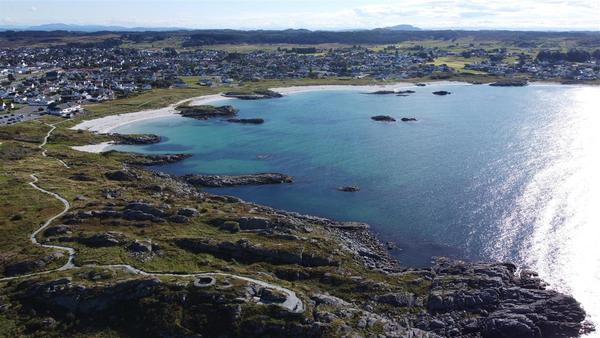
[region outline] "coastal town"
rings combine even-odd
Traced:
[[[594,236],[597,220],[589,216],[597,199],[589,193],[596,177],[596,99],[600,93],[600,32],[578,32],[421,30],[403,25],[400,30],[379,28],[352,31],[270,30],[216,30],[118,31],[0,31],[0,280],[0,337],[190,337],[515,338],[573,338],[596,333],[600,315],[594,283],[598,281]]]
[[[543,50],[534,55],[525,49],[520,52],[509,51],[505,48],[484,49],[467,46],[461,53],[442,48],[417,46],[404,50],[390,44],[380,49],[357,46],[338,48],[297,47],[257,50],[244,53],[215,49],[178,50],[174,48],[146,49],[111,47],[82,47],[60,46],[44,48],[0,48],[0,124],[11,124],[36,118],[46,114],[68,118],[83,112],[82,105],[127,97],[158,88],[187,88],[191,85],[210,87],[216,86],[235,87],[250,82],[293,79],[371,79],[375,81],[463,80],[480,84],[487,77],[570,83],[585,83],[600,80],[600,49],[591,52],[573,49],[564,53]]]

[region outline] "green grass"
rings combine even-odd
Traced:
[[[433,63],[435,65],[442,65],[444,64],[458,71],[463,73],[474,74],[487,74],[484,72],[476,71],[463,68],[467,65],[465,64],[478,63],[484,60],[484,58],[473,57],[471,58],[467,58],[456,56],[449,56],[447,57],[440,57],[435,59]]]

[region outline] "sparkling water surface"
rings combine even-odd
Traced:
[[[231,104],[239,108],[241,118],[261,117],[267,121],[262,125],[240,125],[217,120],[201,121],[177,116],[143,121],[121,127],[117,131],[123,133],[154,133],[165,137],[161,144],[141,146],[115,146],[114,149],[147,153],[193,153],[193,158],[156,169],[174,174],[243,174],[261,172],[278,172],[295,176],[294,184],[212,189],[214,193],[239,196],[243,199],[279,208],[338,219],[368,222],[383,241],[395,241],[400,249],[393,252],[404,265],[428,265],[432,256],[442,255],[475,260],[508,260],[534,269],[555,288],[572,294],[581,302],[593,321],[600,317],[600,200],[600,87],[548,85],[506,88],[460,84],[435,84],[425,87],[414,87],[415,93],[405,97],[390,95],[367,95],[358,90],[331,90],[297,93],[278,99],[255,101],[230,100],[214,104]],[[369,117],[382,114],[397,117],[397,123],[374,122]],[[338,192],[336,187],[356,184],[361,190],[356,193]],[[453,94],[446,96],[431,95],[435,90],[449,90]],[[400,117],[415,117],[419,122],[401,123]]]

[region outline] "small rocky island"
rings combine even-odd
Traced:
[[[271,90],[256,90],[252,92],[227,92],[223,94],[224,97],[241,99],[242,100],[256,100],[265,99],[280,98],[284,96],[282,94]]]
[[[377,116],[372,116],[371,119],[375,121],[386,122],[396,122],[396,119],[390,116],[386,115],[375,115]]]
[[[432,94],[440,96],[450,95],[451,93],[451,92],[443,90],[439,91],[434,91]]]
[[[412,117],[405,117],[401,118],[401,121],[404,122],[413,122],[417,121],[417,119]]]
[[[235,176],[221,175],[189,175],[183,176],[183,179],[190,184],[195,186],[210,187],[225,187],[247,185],[257,185],[274,184],[293,183],[293,177],[284,174],[276,173],[259,173],[257,174],[239,175]]]
[[[192,105],[188,102],[179,105],[175,108],[181,116],[204,120],[209,118],[222,117],[231,117],[237,115],[239,110],[229,105],[222,106],[202,105]]]
[[[391,95],[406,96],[407,94],[411,94],[416,92],[412,90],[402,90],[398,91],[394,90],[377,90],[379,91],[370,92],[365,94],[372,95]]]
[[[337,190],[343,192],[356,192],[360,191],[360,188],[357,186],[340,186],[342,187],[338,187]]]
[[[392,90],[380,90],[372,92],[365,94],[374,95],[385,95],[396,94],[396,91]]]
[[[264,119],[260,118],[230,118],[232,119],[227,119],[226,121],[231,123],[250,124],[262,124],[264,123]]]

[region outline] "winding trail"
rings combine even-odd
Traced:
[[[258,285],[267,288],[279,291],[286,294],[286,300],[281,303],[274,303],[293,313],[303,313],[305,309],[303,303],[297,296],[295,292],[280,286],[248,277],[218,272],[205,272],[184,274],[149,272],[139,269],[127,264],[101,265],[93,264],[81,266],[76,266],[74,263],[76,252],[74,248],[64,246],[41,244],[37,239],[37,235],[48,227],[52,222],[66,214],[70,210],[71,206],[67,200],[58,194],[44,189],[38,186],[39,179],[35,174],[31,174],[32,181],[28,183],[31,187],[41,192],[49,195],[60,201],[64,206],[63,210],[59,213],[46,220],[47,221],[29,236],[32,244],[65,252],[68,254],[68,261],[62,266],[55,269],[39,272],[10,277],[0,278],[0,282],[49,274],[55,272],[84,268],[106,268],[115,270],[119,269],[137,275],[155,277],[175,277],[190,278],[213,277],[217,276],[234,278]],[[45,124],[51,128],[45,136],[38,148],[42,150],[42,157],[53,158],[66,168],[70,168],[64,161],[47,155],[47,150],[45,148],[52,133],[61,122],[53,124]]]

